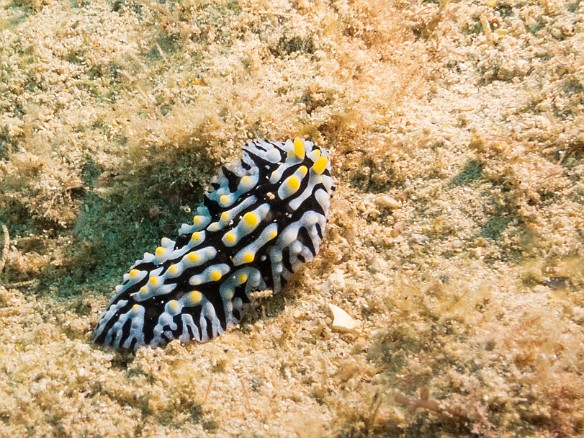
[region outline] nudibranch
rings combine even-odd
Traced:
[[[284,142],[262,140],[249,142],[244,146],[242,159],[221,167],[217,176],[213,177],[191,224],[182,224],[176,241],[164,237],[154,253],[145,253],[123,277],[123,283],[115,288],[116,293],[100,317],[94,332],[94,342],[119,349],[134,351],[141,346],[163,346],[172,340],[205,342],[223,333],[229,325],[238,324],[250,306],[253,291],[270,289],[277,294],[302,264],[313,260],[320,248],[329,214],[330,201],[334,188],[328,151],[310,141],[297,139]]]

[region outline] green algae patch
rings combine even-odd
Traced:
[[[490,217],[481,229],[480,236],[495,240],[499,238],[508,225],[514,218],[508,217],[495,215]]]
[[[467,185],[481,178],[483,171],[483,165],[479,162],[475,160],[470,160],[464,167],[452,180],[451,183],[455,186]]]

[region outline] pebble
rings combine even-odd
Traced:
[[[387,195],[382,195],[375,197],[374,202],[380,207],[384,208],[397,209],[401,207],[401,203],[393,198]]]
[[[350,316],[341,308],[333,304],[327,304],[333,316],[332,328],[334,331],[345,332],[353,332],[359,325],[359,321],[355,320]]]

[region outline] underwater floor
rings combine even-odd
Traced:
[[[267,437],[466,436],[572,437],[584,435],[584,5],[578,0],[407,1],[403,0],[264,1],[0,0],[0,436],[263,436]],[[165,348],[140,348],[134,356],[90,343],[97,320],[129,266],[165,236],[174,239],[181,223],[190,221],[205,189],[220,165],[241,158],[241,146],[250,139],[308,138],[329,150],[336,185],[321,251],[277,296],[262,292],[241,324],[206,344],[172,342]],[[352,320],[334,324],[330,304],[344,310]]]

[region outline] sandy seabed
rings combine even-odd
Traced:
[[[369,1],[267,1],[0,0],[0,260],[0,436],[185,436],[315,437],[406,436],[567,437],[584,435],[584,3],[578,0]],[[219,165],[239,157],[241,144],[252,138],[283,139],[307,136],[330,150],[337,187],[324,246],[316,260],[303,269],[281,295],[259,300],[242,324],[206,345],[172,343],[165,349],[141,348],[135,356],[91,345],[91,330],[126,268],[164,236],[174,237]],[[340,306],[360,324],[350,333],[333,330],[328,304]]]

